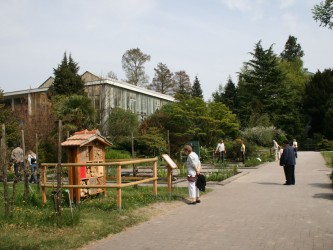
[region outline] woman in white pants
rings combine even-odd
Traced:
[[[198,156],[195,152],[192,151],[192,147],[189,145],[185,145],[184,148],[184,153],[188,156],[187,159],[186,166],[187,164],[187,170],[188,188],[189,192],[190,202],[189,204],[194,205],[197,203],[200,203],[199,194],[199,190],[196,186],[196,183],[197,175],[199,175],[201,168],[201,164],[200,160]]]

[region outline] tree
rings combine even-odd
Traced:
[[[118,108],[114,108],[110,114],[108,120],[108,129],[111,141],[117,147],[126,149],[130,151],[131,149],[131,138],[132,132],[135,137],[138,135],[138,131],[139,123],[137,115],[128,110]]]
[[[201,88],[200,81],[199,81],[197,76],[196,76],[192,87],[192,91],[191,93],[192,97],[198,97],[202,99],[203,99],[203,93]]]
[[[144,54],[139,48],[135,48],[133,49],[128,50],[123,54],[122,59],[122,67],[125,72],[127,79],[127,81],[131,84],[138,86],[139,85],[143,86],[144,85],[148,82],[148,77],[145,73],[145,71],[144,64],[149,61],[150,61],[150,55]]]
[[[227,107],[233,111],[234,111],[235,107],[236,99],[236,87],[231,78],[232,77],[229,77],[227,83],[224,88],[222,85],[219,85],[219,87],[217,91],[212,94],[213,100],[215,102],[223,102]]]
[[[290,94],[290,87],[286,86],[283,73],[279,67],[278,60],[272,49],[272,45],[267,49],[263,49],[260,40],[255,46],[254,52],[250,54],[254,57],[250,61],[245,63],[244,67],[241,72],[237,90],[237,114],[241,114],[240,118],[243,126],[248,127],[251,116],[258,117],[264,117],[268,115],[270,121],[278,128],[282,125],[288,126],[292,117],[285,114],[292,114],[292,106],[288,105],[292,100]]]
[[[284,50],[280,55],[282,59],[290,62],[295,60],[298,58],[302,58],[304,55],[304,53],[299,43],[297,43],[297,38],[293,36],[289,35],[289,37],[285,45],[285,49]]]
[[[311,127],[309,132],[311,137],[315,134],[321,134],[327,137],[327,139],[333,139],[333,135],[331,133],[331,121],[332,107],[333,85],[333,69],[327,69],[322,72],[318,71],[311,79],[309,83],[305,86],[305,93],[303,96],[304,113],[307,114],[309,120],[309,124]],[[329,131],[329,133],[326,132]]]
[[[50,96],[61,95],[65,95],[69,96],[75,94],[81,95],[85,95],[84,88],[84,84],[82,81],[81,77],[78,73],[79,68],[78,64],[72,58],[71,53],[68,59],[65,51],[62,62],[58,66],[54,71],[54,75],[55,77],[54,82],[49,88],[48,92]]]
[[[178,71],[174,73],[174,78],[173,76],[174,84],[174,93],[190,95],[191,93],[191,84],[190,79],[186,72],[183,69],[182,71]]]
[[[57,96],[54,100],[54,112],[57,119],[63,121],[63,129],[68,131],[71,133],[82,130],[87,129],[94,129],[96,125],[95,120],[95,110],[93,105],[92,100],[85,96],[79,95],[72,95],[70,96]]]
[[[174,87],[173,74],[166,65],[162,63],[158,63],[157,67],[155,69],[154,67],[155,74],[153,79],[152,84],[149,85],[149,89],[151,89],[157,92],[164,94],[172,94]]]
[[[326,26],[330,29],[332,29],[333,27],[333,21],[331,20],[333,15],[333,0],[326,0],[321,2],[319,3],[321,4],[316,4],[312,10],[314,20],[320,22],[320,26],[326,27]]]

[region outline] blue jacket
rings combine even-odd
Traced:
[[[288,144],[286,144],[286,145],[281,156],[280,160],[280,164],[281,166],[290,165],[296,165],[296,156],[295,149],[291,146]]]

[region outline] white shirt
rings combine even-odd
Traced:
[[[225,151],[225,146],[223,142],[222,143],[218,143],[217,148],[216,146],[216,151],[223,152],[221,151]]]
[[[200,172],[201,167],[201,163],[199,158],[197,154],[196,153],[192,151],[188,156],[187,159],[187,164],[186,162],[187,168],[187,174],[194,177],[195,175],[196,177],[196,170],[199,170]]]

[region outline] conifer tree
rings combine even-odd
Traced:
[[[297,38],[293,36],[289,35],[289,37],[285,45],[285,49],[284,50],[280,55],[283,60],[290,61],[288,62],[294,61],[298,58],[302,58],[304,55],[304,53],[299,43],[297,43]]]
[[[173,74],[166,65],[162,63],[158,63],[157,67],[155,69],[154,67],[155,75],[153,79],[152,84],[149,85],[149,89],[151,89],[157,92],[164,94],[172,94],[173,92],[174,87]]]
[[[85,95],[84,88],[84,84],[81,77],[78,73],[79,69],[78,63],[73,60],[71,54],[70,54],[68,59],[65,51],[62,62],[58,66],[54,71],[54,77],[55,75],[54,83],[50,86],[49,91],[49,95],[52,96],[61,95],[65,95],[69,96],[75,94],[81,95]]]
[[[197,76],[196,75],[192,88],[192,94],[191,92],[192,97],[198,97],[202,99],[203,99],[203,93],[201,88],[200,81],[199,81]]]

